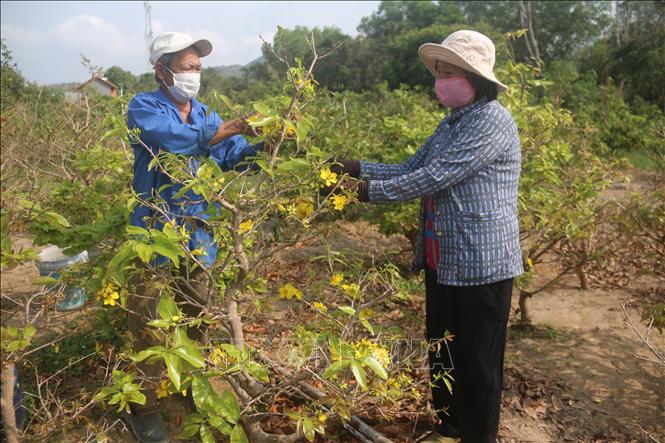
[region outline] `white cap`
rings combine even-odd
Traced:
[[[160,35],[155,38],[150,47],[150,55],[149,60],[152,65],[156,64],[160,57],[166,54],[178,52],[192,46],[197,50],[200,58],[209,55],[212,51],[212,46],[209,40],[202,39],[194,41],[189,34],[178,32],[168,32]]]

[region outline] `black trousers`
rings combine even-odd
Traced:
[[[430,346],[429,356],[431,381],[437,385],[432,388],[433,404],[442,422],[439,431],[444,436],[461,437],[463,443],[487,443],[496,441],[500,411],[503,379],[503,366],[507,324],[510,312],[513,278],[484,285],[466,287],[439,285],[436,280],[436,271],[426,269],[426,323],[428,340],[432,343],[444,337],[446,330],[454,336],[453,340],[438,347]],[[435,381],[435,375],[448,369],[453,377],[452,396],[443,381]],[[447,413],[442,411],[447,406]]]

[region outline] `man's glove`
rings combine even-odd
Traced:
[[[360,176],[360,161],[356,160],[336,159],[328,160],[329,168],[332,172],[341,175],[348,174],[350,177],[357,178]]]

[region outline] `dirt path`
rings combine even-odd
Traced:
[[[582,291],[575,288],[576,281],[572,278],[564,281],[562,287],[534,297],[530,303],[537,332],[526,333],[513,330],[507,345],[506,366],[506,383],[500,433],[504,442],[533,441],[540,442],[573,441],[652,441],[646,433],[661,441],[665,441],[665,367],[639,358],[634,355],[648,356],[635,334],[627,324],[621,305],[632,297],[630,288],[606,291],[598,289]],[[632,283],[631,287],[646,287],[658,284],[654,279],[646,277]],[[664,336],[656,332],[652,341],[663,349],[665,343]],[[639,310],[630,307],[629,313],[634,320],[639,318]]]

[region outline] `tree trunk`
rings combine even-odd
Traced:
[[[0,407],[2,415],[4,431],[8,443],[19,443],[19,433],[17,428],[15,411],[13,402],[14,396],[14,387],[15,383],[14,368],[14,364],[5,362],[2,365],[1,383],[2,389],[2,395],[0,401]]]
[[[533,23],[533,18],[532,1],[527,1],[525,6],[524,1],[520,0],[518,4],[520,23],[521,27],[528,29],[525,41],[529,55],[533,60],[540,60],[541,57]]]
[[[582,245],[582,256],[579,264],[576,271],[580,282],[580,286],[581,290],[589,290],[589,282],[587,274],[583,267],[587,263],[589,255],[589,249],[586,241],[584,241]]]
[[[531,324],[532,320],[527,305],[527,300],[531,297],[530,293],[520,289],[519,297],[519,301],[520,317],[519,322],[524,325]]]

